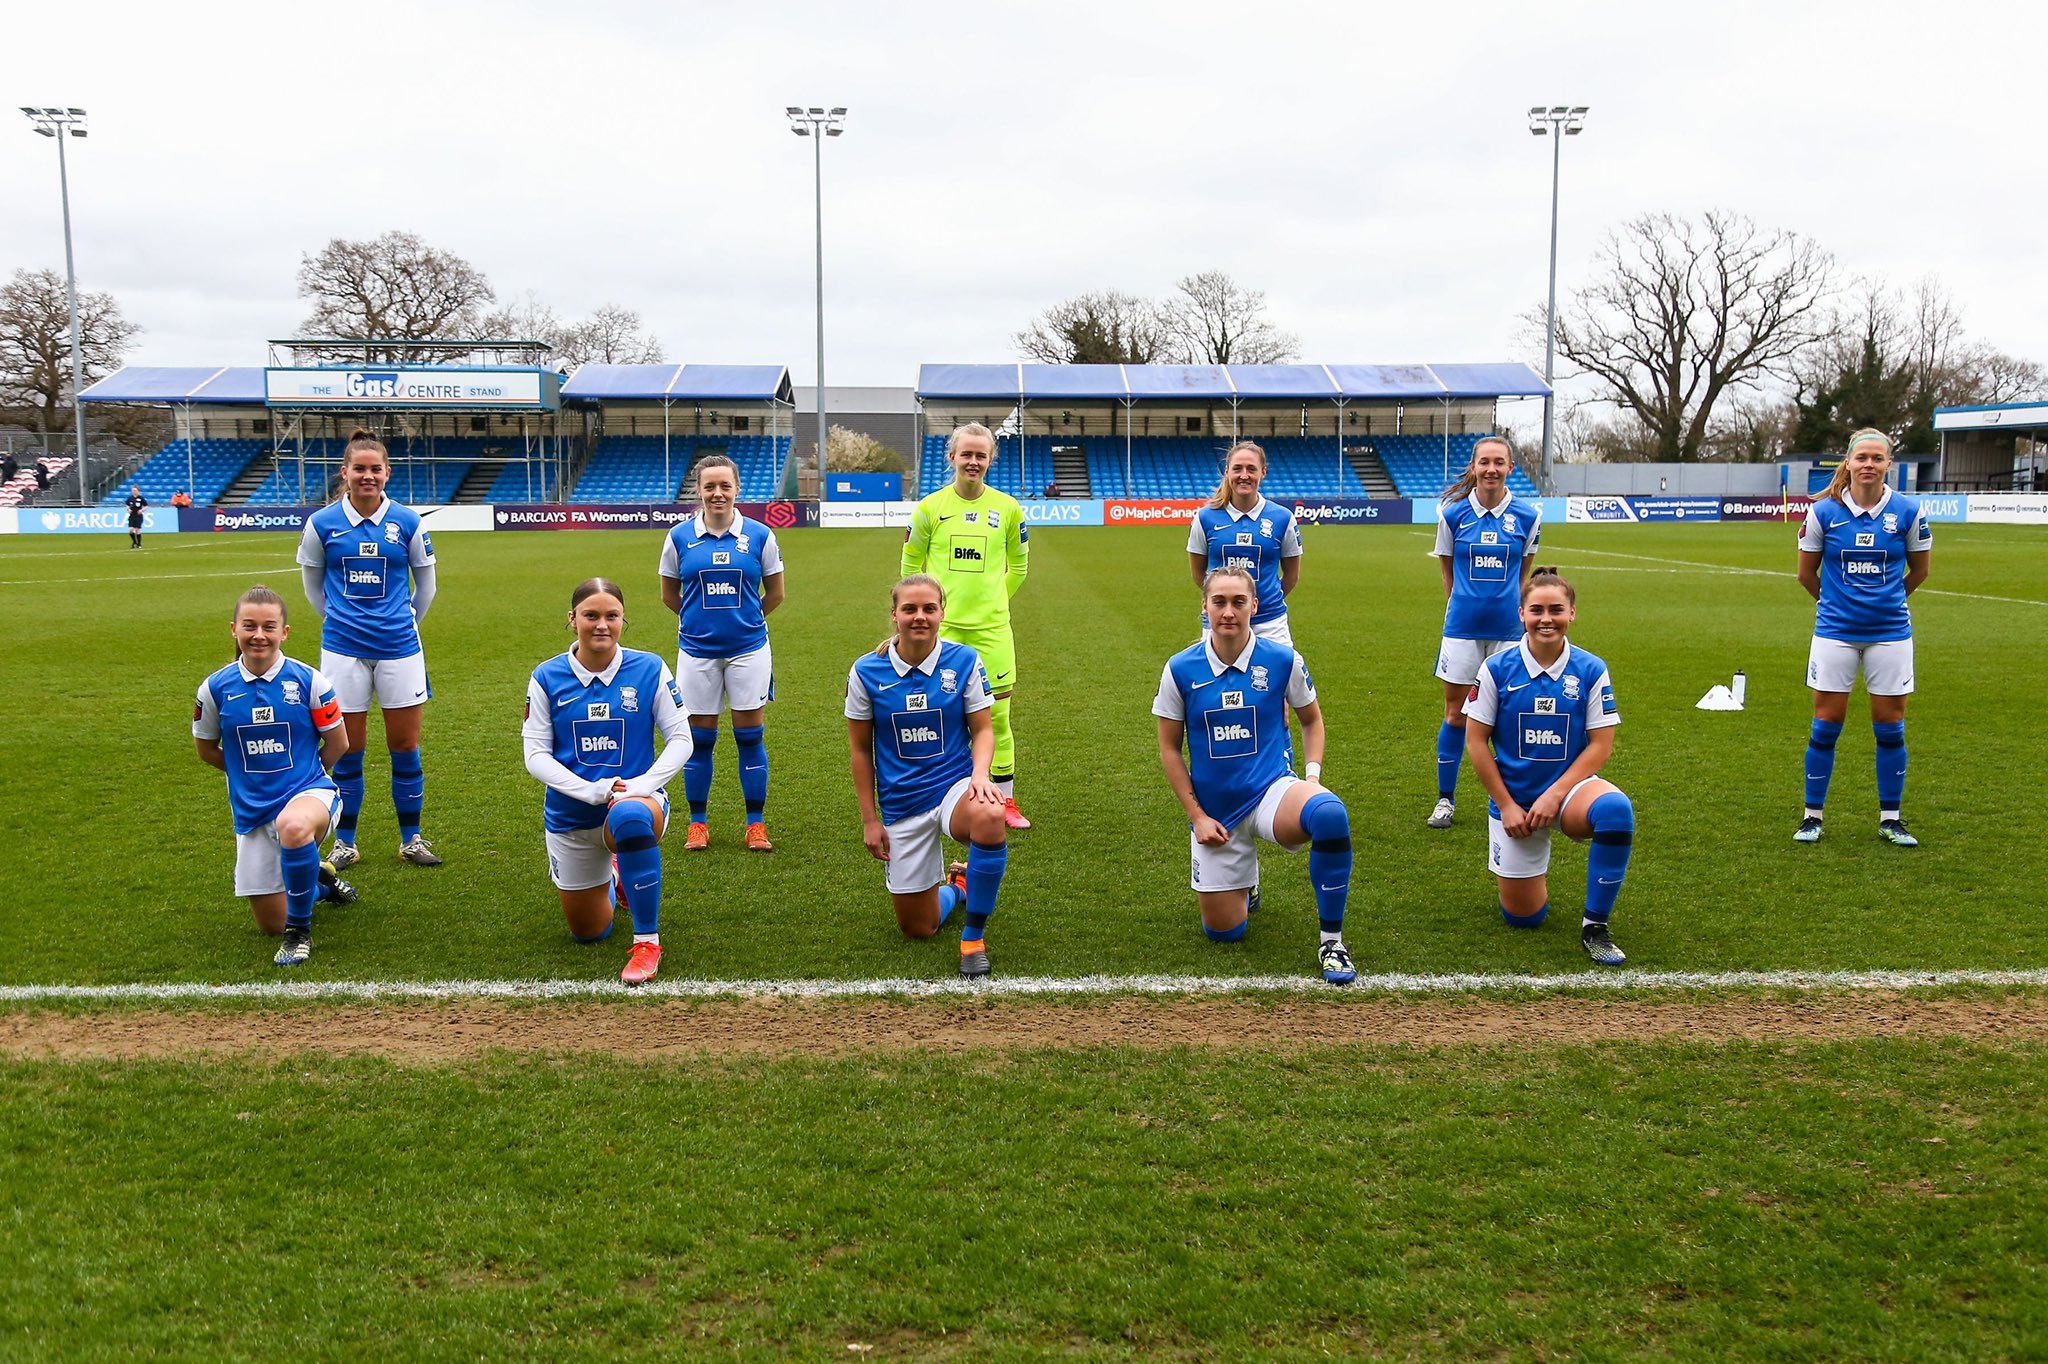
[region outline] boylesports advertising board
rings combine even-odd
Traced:
[[[1410,499],[1299,498],[1279,500],[1288,507],[1299,524],[1372,524],[1405,525],[1413,522],[1413,511]]]

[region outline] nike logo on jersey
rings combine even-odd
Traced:
[[[701,540],[695,540],[688,543],[687,548],[696,548],[705,542]]]
[[[1191,685],[1190,690],[1198,690],[1212,685],[1220,679],[1212,678],[1207,681],[1195,683]]]
[[[225,696],[225,700],[234,700],[243,698],[248,693],[230,693]]]
[[[558,709],[571,704],[572,704],[575,698],[564,698],[566,699],[557,700],[554,707]]]

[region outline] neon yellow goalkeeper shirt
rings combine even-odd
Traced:
[[[1009,624],[1009,598],[1017,592],[1028,574],[1028,533],[1018,501],[1006,494],[985,486],[979,499],[965,500],[950,485],[923,498],[916,506],[901,557],[901,574],[927,573],[939,579],[945,590],[945,625],[959,630],[993,630]]]

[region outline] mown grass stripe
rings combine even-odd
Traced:
[[[762,997],[813,999],[972,996],[1061,996],[1095,994],[1182,995],[1233,993],[1335,993],[1452,994],[1482,991],[1559,992],[1694,991],[1765,989],[1872,991],[1959,986],[2048,986],[2048,969],[2010,970],[1877,970],[1676,972],[1628,970],[1562,975],[1495,973],[1362,975],[1351,987],[1331,987],[1309,976],[1088,975],[1068,977],[1004,977],[980,983],[902,978],[859,980],[661,980],[632,990],[612,979],[482,979],[439,981],[278,981],[211,984],[192,982],[98,986],[24,985],[0,987],[0,1003],[247,1000],[441,1000],[483,998],[558,999],[594,997],[703,998]]]

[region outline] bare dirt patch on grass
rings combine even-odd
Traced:
[[[130,1008],[90,1012],[0,1011],[0,1054],[25,1060],[156,1059],[204,1055],[374,1055],[412,1064],[457,1061],[498,1052],[596,1054],[632,1059],[714,1056],[821,1056],[904,1051],[1214,1047],[1274,1051],[1326,1045],[1523,1047],[1625,1040],[1709,1043],[1946,1037],[2003,1043],[2048,1041],[2048,994],[2025,993],[1995,998],[1935,998],[1857,992],[1780,998],[1737,997],[1666,1002],[1547,997],[1518,1001],[1483,998],[1410,1000],[1366,998],[1277,1003],[1224,999],[914,1001],[762,999],[520,1003],[481,1000],[285,1006],[231,1010]]]

